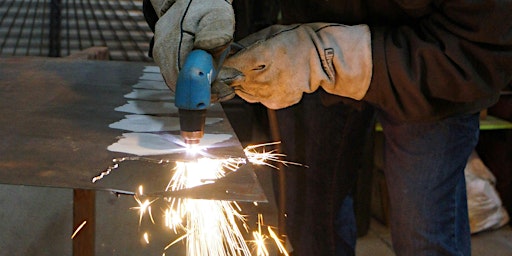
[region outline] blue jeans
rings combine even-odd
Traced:
[[[382,124],[385,141],[384,150],[384,171],[389,192],[390,206],[391,232],[394,250],[397,255],[470,255],[471,251],[470,238],[464,170],[468,157],[477,143],[479,131],[479,116],[475,115],[461,115],[430,123],[410,124],[395,124],[383,118],[378,119]]]
[[[355,249],[357,237],[356,222],[354,211],[353,198],[350,194],[343,199],[339,210],[334,223],[336,231],[337,238],[335,246],[335,250],[336,256],[351,256],[355,255]]]
[[[463,115],[432,123],[410,124],[394,124],[383,118],[379,119],[384,129],[385,143],[385,163],[384,170],[389,193],[391,208],[391,231],[394,250],[397,255],[426,255],[430,256],[439,255],[470,255],[471,251],[464,169],[469,155],[477,143],[479,130],[479,122],[478,115]],[[353,255],[356,241],[355,222],[351,197],[347,196],[343,201],[337,216],[336,228],[338,239],[336,246],[336,256]]]

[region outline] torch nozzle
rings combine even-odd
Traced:
[[[204,132],[203,130],[197,131],[183,131],[182,129],[181,133],[181,137],[182,136],[185,143],[185,144],[190,145],[195,145],[199,144],[204,134]]]
[[[205,121],[206,115],[206,110],[193,110],[179,109],[179,113],[181,136],[183,137],[185,144],[190,145],[195,145],[199,144],[204,134]]]

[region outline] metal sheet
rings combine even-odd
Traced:
[[[150,197],[163,197],[167,198],[171,197],[178,198],[189,198],[196,199],[217,200],[241,201],[252,202],[269,202],[257,180],[257,178],[253,170],[254,167],[250,164],[242,166],[236,171],[229,174],[213,183],[176,191],[168,191],[145,194]]]
[[[147,63],[104,61],[83,61],[47,58],[23,58],[0,59],[0,133],[0,183],[69,188],[94,189],[109,188],[132,191],[135,183],[146,183],[155,188],[167,183],[169,179],[163,178],[172,166],[149,163],[145,161],[131,161],[124,163],[114,172],[121,174],[101,184],[92,184],[91,179],[111,165],[112,159],[128,156],[124,154],[107,151],[108,146],[117,141],[117,137],[122,135],[123,131],[109,128],[108,125],[124,118],[125,113],[117,112],[115,108],[126,103],[124,95],[132,91],[133,87],[139,80]],[[219,147],[209,149],[208,153],[216,157],[245,157],[241,146],[220,105],[216,105],[207,111],[207,117],[223,117],[224,121],[206,127],[205,133],[216,133],[231,134],[232,138]],[[184,158],[183,154],[158,155],[153,158],[174,161]]]

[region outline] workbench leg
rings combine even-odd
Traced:
[[[286,179],[284,167],[283,163],[277,163],[279,171],[278,177],[279,177],[278,203],[278,231],[280,236],[284,239],[286,236]],[[279,130],[279,126],[277,116],[275,110],[267,109],[267,112],[269,123],[271,135],[273,141],[281,141],[281,138]],[[278,144],[275,149],[279,153],[283,152]]]
[[[73,189],[73,225],[74,231],[85,221],[87,221],[85,225],[76,235],[73,239],[73,256],[91,256],[95,254],[95,190],[77,189]]]

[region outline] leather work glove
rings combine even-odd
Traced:
[[[179,71],[184,63],[188,53],[194,49],[202,49],[211,53],[217,63],[213,64],[220,69],[220,59],[221,55],[228,47],[233,39],[235,24],[234,12],[231,4],[233,0],[151,0],[151,3],[156,13],[159,18],[155,26],[153,56],[156,63],[160,68],[162,74],[168,87],[174,92]],[[218,81],[212,83],[212,97],[220,101],[230,99],[234,96],[234,92],[232,88]]]
[[[262,30],[245,38],[238,43],[246,48],[230,56],[223,65],[240,71],[244,75],[228,74],[220,74],[223,80],[235,88],[235,93],[245,100],[252,103],[259,102],[271,109],[281,109],[292,105],[300,101],[303,93],[311,93],[317,90],[320,86],[328,93],[358,100],[362,99],[368,89],[372,73],[371,38],[369,27],[365,25],[349,26],[337,24],[321,23],[311,23],[292,25],[275,25]]]

